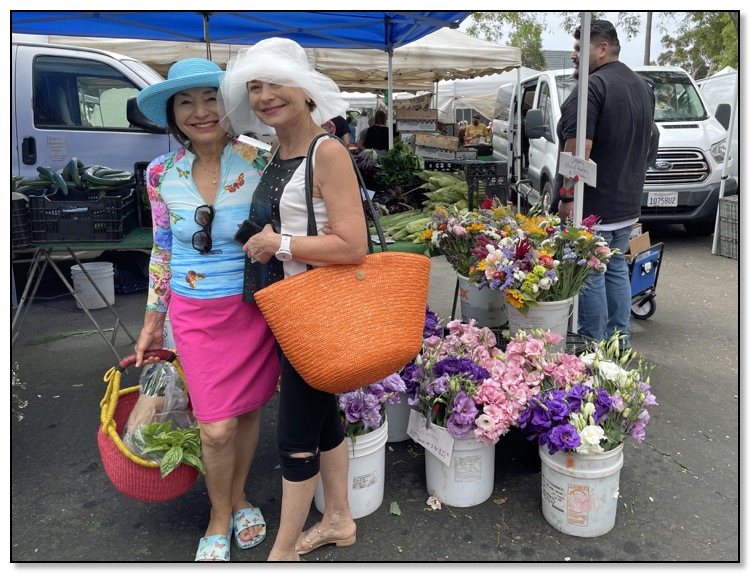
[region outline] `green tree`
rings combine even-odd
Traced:
[[[711,74],[726,66],[738,68],[739,56],[739,12],[653,12],[653,25],[662,36],[661,41],[664,51],[655,62],[661,65],[674,65],[684,68],[696,78],[701,78]],[[546,62],[543,57],[541,36],[544,31],[550,31],[550,20],[571,36],[571,49],[573,33],[580,24],[580,12],[565,11],[561,12],[476,12],[471,15],[467,33],[489,41],[500,42],[507,37],[510,45],[522,48],[522,65],[536,69],[546,69]],[[615,24],[621,41],[631,40],[638,36],[646,12],[617,12]],[[606,17],[604,12],[591,12],[591,19]],[[667,30],[676,28],[673,36]]]
[[[544,21],[544,13],[530,12],[474,12],[471,16],[472,23],[467,29],[468,34],[488,41],[500,43],[503,39],[507,32],[508,39],[507,44],[521,49],[521,56],[522,65],[534,69],[542,70],[548,67],[542,51],[542,32],[548,29]]]
[[[709,76],[728,65],[738,70],[739,58],[739,14],[735,12],[688,12],[680,24],[674,36],[665,34],[661,41],[666,50],[658,57],[659,65],[676,65],[688,71],[694,78],[699,79]]]

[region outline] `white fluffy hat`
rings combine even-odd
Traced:
[[[227,131],[237,134],[243,134],[248,132],[261,133],[268,133],[270,128],[262,123],[250,106],[248,99],[247,82],[253,80],[301,88],[317,106],[311,113],[314,123],[321,125],[332,118],[344,114],[347,107],[338,87],[330,78],[315,70],[309,62],[304,50],[298,43],[286,38],[267,38],[250,47],[242,49],[228,64],[219,91],[219,98],[225,114],[221,121]]]

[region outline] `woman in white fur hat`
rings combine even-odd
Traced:
[[[274,282],[307,270],[307,265],[360,264],[367,253],[367,230],[358,183],[349,151],[330,135],[317,140],[313,153],[313,205],[319,235],[307,236],[308,213],[305,197],[305,169],[308,150],[316,136],[326,133],[320,126],[328,119],[345,113],[346,104],[334,82],[310,67],[304,49],[289,39],[270,38],[242,51],[228,65],[220,90],[220,99],[225,109],[227,129],[235,133],[268,131],[267,126],[275,130],[278,146],[253,195],[249,218],[264,228],[245,243],[244,249],[247,255],[245,293],[247,302],[253,300],[254,292]],[[335,395],[311,388],[283,356],[282,365],[278,429],[278,445],[281,458],[283,495],[279,530],[268,560],[293,560],[323,545],[349,546],[356,542],[356,528],[348,502],[348,451]],[[302,532],[320,475],[324,487],[325,509],[321,522]]]

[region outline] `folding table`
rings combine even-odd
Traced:
[[[105,242],[35,243],[28,247],[16,251],[29,251],[33,252],[29,273],[24,290],[15,312],[12,324],[12,345],[14,344],[20,332],[48,264],[53,268],[65,286],[73,296],[116,356],[119,363],[121,358],[114,346],[119,327],[123,329],[132,342],[137,341],[121,321],[120,316],[110,303],[86,270],[77,253],[83,251],[144,250],[150,250],[153,243],[152,229],[145,227],[140,227],[133,230],[119,242]],[[80,268],[83,274],[91,283],[114,317],[115,321],[111,339],[107,337],[94,317],[77,294],[74,288],[59,268],[53,257],[54,251],[66,251]]]

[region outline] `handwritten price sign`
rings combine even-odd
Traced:
[[[566,177],[571,178],[577,177],[586,184],[592,187],[596,187],[597,165],[595,162],[577,157],[568,152],[560,152],[558,170],[560,174]]]
[[[407,434],[416,442],[423,446],[425,450],[436,456],[439,460],[447,466],[449,466],[452,453],[454,440],[450,434],[444,429],[433,424],[428,427],[426,418],[420,413],[415,410],[411,410],[409,421],[407,428]]]

